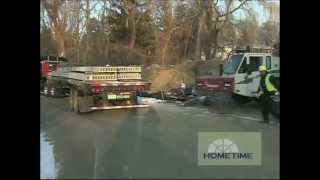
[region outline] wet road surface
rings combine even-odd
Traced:
[[[41,96],[41,131],[40,135],[41,145],[41,178],[186,178],[279,178],[279,123],[263,124],[259,123],[261,116],[258,108],[253,105],[243,106],[243,110],[235,109],[231,111],[220,113],[212,109],[197,107],[180,107],[174,104],[151,103],[149,108],[97,111],[79,115],[68,110],[67,98],[58,99]],[[262,133],[262,166],[197,166],[197,133],[202,131],[212,132],[219,131],[253,131]]]

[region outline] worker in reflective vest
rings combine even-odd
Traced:
[[[259,67],[259,71],[261,76],[259,90],[258,90],[261,94],[260,98],[262,107],[263,122],[265,123],[269,123],[269,115],[272,111],[272,101],[271,96],[274,95],[279,95],[279,92],[277,88],[276,89],[276,85],[274,77],[270,74],[268,72],[266,66],[263,65]]]

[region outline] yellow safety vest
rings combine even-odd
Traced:
[[[265,82],[266,88],[268,92],[277,91],[277,90],[274,86],[270,81],[270,76],[272,75],[268,74],[267,73],[265,80]]]

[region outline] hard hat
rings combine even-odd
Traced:
[[[259,71],[267,71],[267,70],[266,66],[262,65],[260,66],[259,67]]]

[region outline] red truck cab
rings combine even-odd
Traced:
[[[48,74],[53,71],[57,70],[59,68],[63,67],[68,62],[66,58],[53,56],[45,56],[40,58],[40,79],[47,79]]]

